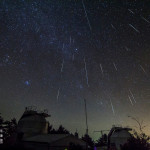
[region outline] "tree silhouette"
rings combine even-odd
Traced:
[[[87,134],[85,134],[83,138],[82,136],[82,140],[86,142],[87,142],[87,143],[92,149],[94,146],[94,142],[91,137]]]
[[[12,134],[16,132],[17,126],[17,122],[15,118],[11,119],[11,121],[3,121],[5,120],[1,117],[3,116],[0,116],[0,127],[3,131],[3,139],[5,143],[6,141]]]
[[[12,121],[6,121],[5,124],[6,124],[7,132],[8,136],[9,136],[16,132],[17,126],[17,122],[15,118],[14,118],[12,119],[10,120]]]
[[[136,118],[131,116],[127,116],[130,118],[135,121],[138,125],[139,130],[142,134],[143,133],[143,129],[147,126],[143,125],[143,119],[141,122]]]
[[[4,121],[4,120],[1,115],[0,113],[0,126],[2,126],[2,125]]]
[[[61,124],[57,130],[52,127],[54,126],[50,125],[49,124],[48,130],[48,134],[69,134],[69,131],[66,129],[65,129]]]
[[[78,138],[79,136],[77,130],[74,134],[74,136]]]
[[[101,135],[103,136],[98,139],[96,144],[94,145],[99,146],[103,146],[107,145],[107,135],[105,134],[103,135]]]
[[[49,124],[48,127],[48,134],[55,134],[56,132],[56,130],[52,127],[54,126]]]
[[[121,145],[121,150],[149,150],[149,143],[150,137],[143,133],[139,134],[136,132],[134,134],[134,136],[133,136],[129,139],[127,143],[122,146]]]
[[[59,134],[69,134],[69,131],[66,129],[65,129],[61,124],[56,132]]]

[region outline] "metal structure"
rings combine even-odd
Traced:
[[[85,107],[85,111],[86,123],[86,133],[88,136],[88,129],[87,116],[87,112],[86,103],[86,99],[84,99]]]
[[[92,131],[95,132],[101,132],[101,136],[103,136],[103,132],[106,131],[111,131],[109,130],[102,130],[98,131]]]
[[[85,112],[86,124],[86,137],[88,134],[88,128],[87,115],[87,110],[86,103],[86,99],[84,99],[85,108]],[[87,150],[88,146],[87,142],[87,138],[86,140],[86,150]]]

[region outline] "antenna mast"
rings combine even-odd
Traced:
[[[87,116],[87,112],[86,103],[86,99],[84,99],[85,107],[85,111],[86,123],[86,133],[88,136],[88,129]]]

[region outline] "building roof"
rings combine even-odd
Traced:
[[[108,136],[109,137],[111,137],[113,133],[118,132],[116,133],[123,131],[127,131],[127,132],[133,129],[129,128],[125,128],[121,127],[112,127],[112,128],[109,133]]]
[[[31,136],[33,137],[24,138],[23,141],[34,142],[40,142],[47,143],[51,143],[55,141],[59,140],[65,137],[69,136],[69,134],[39,134],[41,135]]]
[[[131,137],[131,134],[126,130],[121,130],[117,131],[114,131],[111,136],[111,138],[127,138]]]
[[[62,146],[67,146],[68,145],[69,146],[72,142],[72,144],[79,145],[83,147],[86,147],[86,142],[72,135],[69,135],[63,138],[58,140],[51,143],[51,146],[59,146],[57,145]]]
[[[80,145],[84,147],[86,146],[86,142],[70,134],[42,134],[40,135],[35,136],[31,137],[25,138],[24,137],[23,142],[29,142],[42,143],[46,143],[51,145],[49,146],[69,146],[71,142],[72,143],[76,145]]]

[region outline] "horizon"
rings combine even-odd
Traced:
[[[87,110],[88,118],[89,134],[94,140],[98,137],[97,133],[93,133],[94,130],[101,130],[110,129],[112,125],[119,124],[123,126],[129,126],[135,129],[137,125],[136,121],[128,117],[129,116],[136,118],[146,126],[144,132],[150,136],[150,101],[149,103],[150,95],[150,39],[150,11],[148,1],[129,0],[125,1],[100,1],[80,0],[82,1],[70,0],[44,0],[30,1],[22,0],[18,1],[0,0],[0,39],[2,39],[0,45],[0,112],[3,117],[9,120],[14,117],[18,120],[21,116],[26,106],[35,106],[40,109],[47,109],[50,115],[49,121],[55,128],[61,124],[70,131],[74,133],[77,128],[80,135],[84,134],[86,130],[84,106],[84,99],[87,99]]]
[[[108,134],[111,129],[111,128],[115,126],[116,127],[131,128],[132,130],[131,132],[135,131],[134,130],[139,133],[140,133],[140,132],[137,122],[131,118],[130,120],[133,121],[134,125],[136,125],[136,127],[132,125],[130,127],[128,124],[123,126],[124,125],[118,124],[114,124],[107,126],[110,127],[106,129],[106,128],[103,129],[99,128],[99,130],[91,129],[89,129],[90,133],[89,131],[89,135],[95,142],[102,136],[101,133],[102,130],[103,134]],[[77,127],[75,131],[71,130],[73,129],[68,129],[69,126],[63,126],[65,125],[60,122],[59,122],[60,124],[57,124],[55,125],[51,123],[51,119],[50,118],[52,117],[51,113],[50,115],[48,111],[47,114],[51,116],[46,117],[46,119],[55,130],[57,130],[61,124],[66,130],[67,129],[71,134],[74,134],[77,130],[77,134],[78,133],[80,138],[83,137],[86,133],[86,125],[82,126],[82,127],[80,126],[81,129],[84,129],[82,130],[79,130]],[[45,112],[43,111],[48,109],[37,109],[37,107],[35,106],[28,106],[26,107],[25,108],[23,112],[22,110],[22,113],[19,118],[16,118],[15,116],[11,118],[6,118],[8,119],[2,118],[6,121],[7,119],[8,121],[14,118],[17,120],[17,124],[18,122],[25,111],[26,108],[31,107],[31,110],[38,112],[36,113],[40,113]],[[146,133],[146,130],[147,129],[143,129],[143,130],[145,133],[145,134],[149,136],[150,135]],[[142,120],[138,120],[138,118],[134,118],[136,119],[140,122]],[[107,130],[108,131],[103,131],[103,130]],[[84,125],[86,121],[87,120],[85,120]],[[1,116],[3,117],[2,113]],[[85,118],[85,113],[84,116]],[[131,115],[130,117],[132,117]]]

